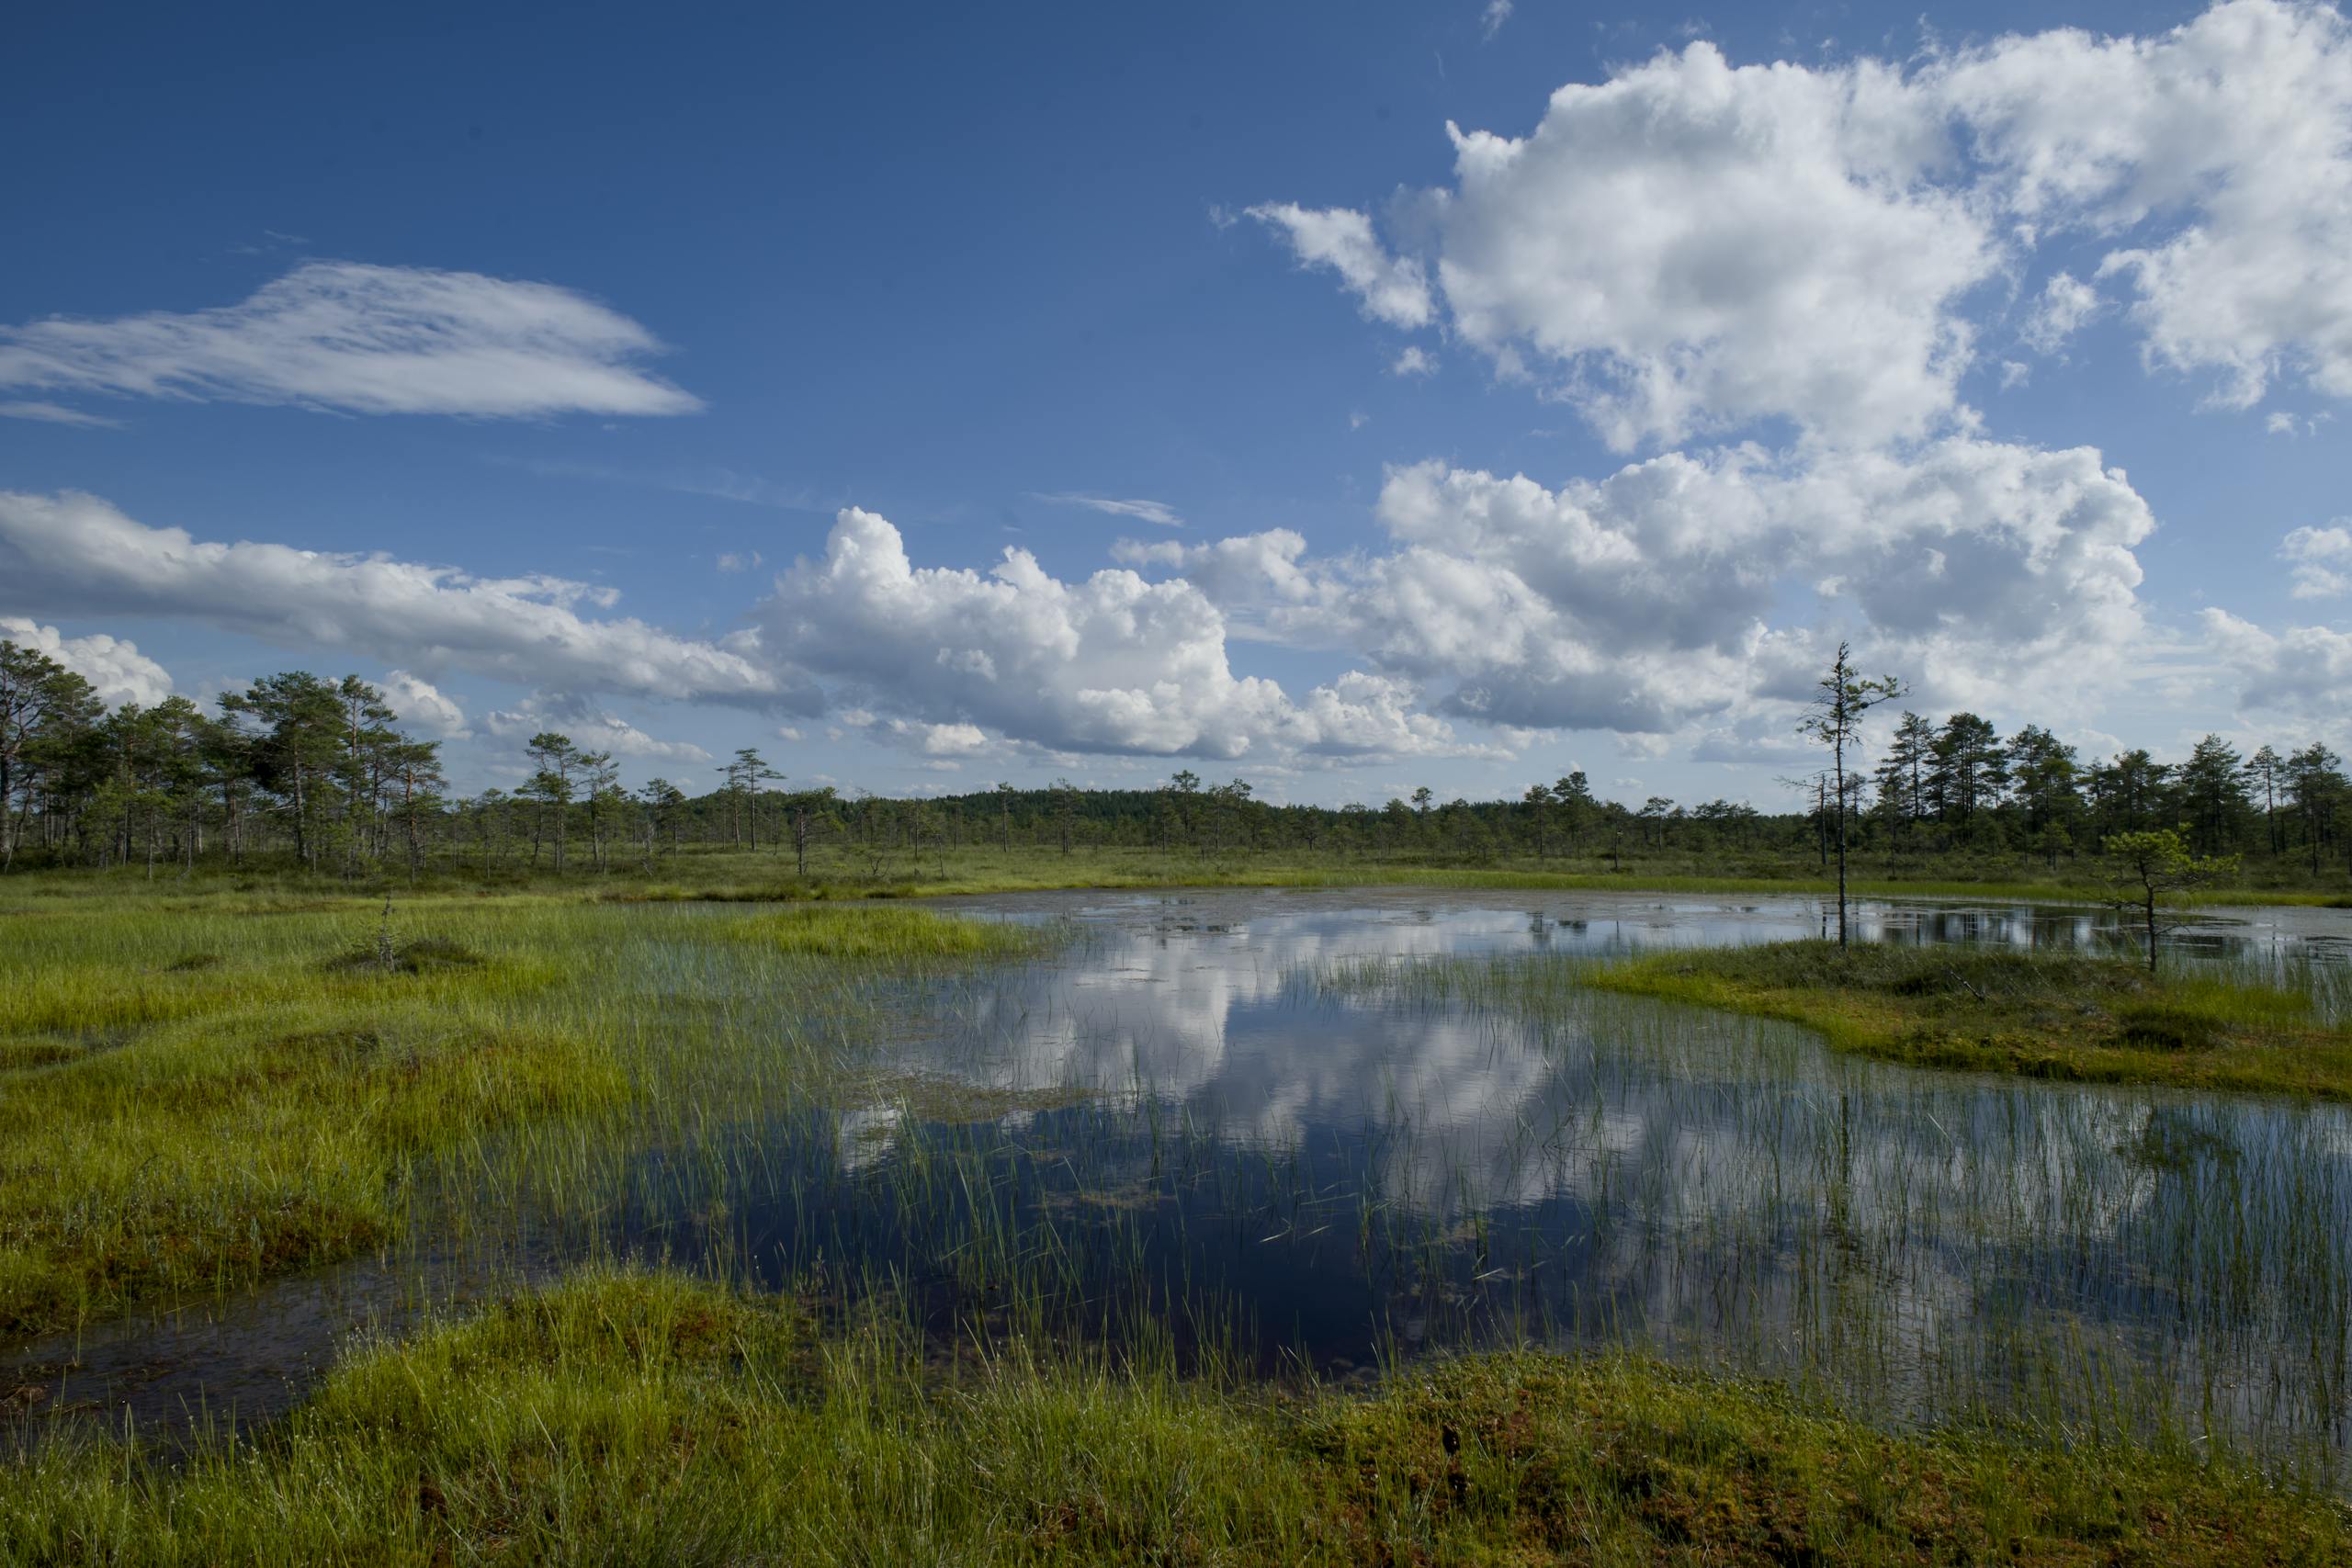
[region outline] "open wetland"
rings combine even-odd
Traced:
[[[642,1416],[684,1474],[776,1420],[857,1418],[984,1450],[999,1399],[1065,1400],[1219,1466],[1260,1448],[1297,1466],[1297,1511],[1163,1519],[1178,1560],[1287,1560],[1286,1535],[1461,1557],[1479,1463],[1504,1464],[1521,1421],[1552,1422],[1595,1470],[1586,1550],[1621,1526],[1704,1551],[1711,1525],[1664,1526],[1621,1495],[1627,1422],[1812,1432],[1876,1476],[1978,1474],[1944,1524],[1897,1527],[1838,1480],[1788,1530],[1905,1561],[1902,1530],[2071,1540],[2067,1508],[2004,1525],[1992,1500],[2053,1455],[2122,1452],[2264,1498],[2245,1540],[2145,1560],[2223,1560],[2271,1526],[2330,1561],[2352,1449],[2352,1107],[2321,1093],[2257,1094],[1908,1065],[1786,1020],[1612,987],[1610,977],[1660,955],[1819,940],[1820,898],[1357,889],[1041,894],[859,907],[472,900],[56,908],[10,918],[0,1158],[1,1516],[20,1520],[8,1556],[242,1556],[311,1488],[352,1496],[299,1529],[343,1542],[397,1520],[393,1554],[600,1551],[893,1560],[830,1533],[869,1506],[844,1493],[827,1521],[640,1537],[514,1498],[549,1482],[512,1431],[461,1462],[447,1434],[511,1399],[542,1423],[594,1397],[687,1401]],[[2164,997],[2239,998],[2241,1034],[2131,1040],[2148,1053],[2344,1049],[2352,915],[2220,910],[2168,943]],[[2132,938],[2104,913],[2035,905],[1863,903],[1856,940],[1919,966],[1946,1013],[2005,981],[1978,963],[2129,964]],[[1043,1505],[1004,1540],[983,1465],[922,1539],[940,1560],[1154,1555]],[[1392,1418],[1417,1443],[1443,1427],[1424,1483],[1328,1514],[1337,1476]],[[570,1465],[629,1445],[548,1430]]]

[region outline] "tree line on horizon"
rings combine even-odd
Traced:
[[[1212,784],[1188,767],[1150,789],[1012,786],[910,800],[794,787],[752,747],[718,766],[716,785],[700,791],[664,778],[626,789],[614,757],[550,729],[517,747],[531,770],[520,785],[460,796],[449,792],[437,741],[407,733],[380,691],[359,678],[279,672],[220,698],[214,714],[184,697],[108,709],[86,681],[37,650],[0,640],[0,866],[172,866],[280,861],[345,877],[440,869],[485,874],[653,863],[693,846],[770,850],[806,871],[811,851],[826,846],[875,875],[959,848],[1130,848],[1214,856],[1280,851],[1462,863],[1678,854],[1733,868],[1804,858],[1828,866],[1841,827],[1850,852],[1884,861],[1977,863],[2028,856],[2054,872],[2118,834],[2177,828],[2199,855],[2238,855],[2276,874],[2352,868],[2352,786],[2340,758],[2322,742],[2243,753],[2215,735],[2169,762],[2138,748],[2094,761],[2035,724],[2005,738],[1980,715],[1900,715],[1867,767],[1845,765],[1788,780],[1804,804],[1778,813],[1724,798],[1687,804],[1654,795],[1636,807],[1597,797],[1582,772],[1528,786],[1516,799],[1441,801],[1426,786],[1384,803],[1326,807],[1268,803],[1242,778]]]

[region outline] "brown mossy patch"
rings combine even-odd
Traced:
[[[488,962],[481,953],[451,939],[422,936],[391,945],[388,951],[368,946],[356,946],[328,960],[324,966],[329,973],[345,976],[374,974],[414,976],[482,968]]]
[[[87,1054],[87,1046],[75,1040],[54,1033],[0,1037],[0,1071],[17,1071],[53,1066],[76,1060]]]

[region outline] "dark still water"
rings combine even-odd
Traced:
[[[413,1250],[34,1349],[99,1405],[168,1423],[198,1399],[264,1416],[293,1399],[349,1331],[598,1256],[658,1257],[776,1285],[819,1280],[840,1300],[885,1288],[943,1333],[1035,1331],[1342,1377],[1430,1350],[1505,1345],[1635,1346],[1685,1360],[1817,1381],[1892,1418],[1991,1416],[2136,1426],[2154,1420],[2328,1462],[2346,1449],[2352,1337],[2352,1112],[2335,1107],[1914,1072],[1831,1055],[1801,1030],[1586,991],[1536,1020],[1394,987],[1362,993],[1327,983],[1335,967],[1363,960],[1613,953],[1819,934],[1819,900],[1356,892],[1046,897],[965,902],[963,908],[1077,928],[1067,953],[850,1006],[828,995],[785,994],[755,953],[679,937],[693,911],[650,910],[643,940],[616,958],[600,1009],[628,1018],[647,1102],[624,1126],[530,1132],[420,1179]],[[2090,945],[2120,941],[2105,916],[2063,909],[1864,904],[1868,940]],[[2352,918],[2334,911],[2256,911],[2189,934],[2182,957],[2335,971]]]

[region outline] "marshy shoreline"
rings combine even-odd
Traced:
[[[16,1344],[362,1258],[390,1275],[453,1236],[497,1253],[521,1213],[537,1265],[492,1268],[458,1301],[419,1287],[399,1329],[340,1337],[285,1417],[166,1441],[57,1414],[51,1388],[19,1382],[0,1431],[0,1561],[261,1561],[278,1556],[1051,1561],[1957,1561],[2330,1562],[2352,1548],[2333,1457],[2234,1440],[2229,1420],[2006,1398],[2007,1382],[1907,1419],[1856,1405],[1843,1382],[1761,1360],[1654,1354],[1641,1336],[1566,1343],[1526,1305],[1594,1254],[1576,1227],[1614,1226],[1617,1253],[1728,1269],[1769,1317],[1792,1289],[1865,1279],[1832,1247],[1775,1264],[1789,1219],[1708,1242],[1643,1197],[1636,1155],[1570,1152],[1582,1112],[1562,1101],[1553,1134],[1482,1144],[1487,1101],[1447,1109],[1447,1083],[1476,1079],[1526,1122],[1564,1071],[1600,1110],[1724,1075],[1818,1099],[1818,1075],[1931,1069],[1886,1091],[1884,1170],[1916,1165],[1906,1095],[1937,1124],[1985,1070],[2293,1106],[2340,1094],[2345,1045],[2335,970],[2211,972],[2129,991],[2106,956],[1913,945],[1612,946],[1563,912],[1519,917],[1475,886],[1385,897],[1109,894],[983,906],[512,896],[344,897],[323,887],[180,888],[12,897],[0,1003],[0,1314]],[[1440,1325],[1338,1360],[1250,1353],[1271,1302],[1259,1274],[1159,1272],[1171,1245],[1259,1258],[1297,1250],[1297,1270],[1404,1270],[1374,1314]],[[1300,1131],[1250,1125],[1252,1055],[1306,1024],[1299,1048],[1387,1029],[1390,1111],[1340,1095]],[[2224,1160],[2193,1141],[2228,1135],[2193,1111],[2147,1117],[2185,1167],[2152,1176],[2188,1224],[2204,1183],[2339,1178],[2318,1131]],[[1204,965],[1256,987],[1216,1017],[1230,1081],[1188,1079],[1174,1039]],[[1831,1146],[1799,1111],[1754,1170],[1813,1183]],[[1685,1038],[1688,1004],[1800,1022],[1859,1064],[1761,1022]],[[1437,1014],[1461,1054],[1402,1102],[1396,1078]],[[2088,993],[2099,1038],[2063,1070],[2038,1066],[2028,1035],[2082,1025]],[[1846,1150],[1830,1197],[1883,1206]],[[1842,1218],[1848,1249],[1879,1247],[1867,1207]],[[1600,1181],[1572,1224],[1544,1193]],[[2216,1347],[2256,1320],[2215,1305]]]

